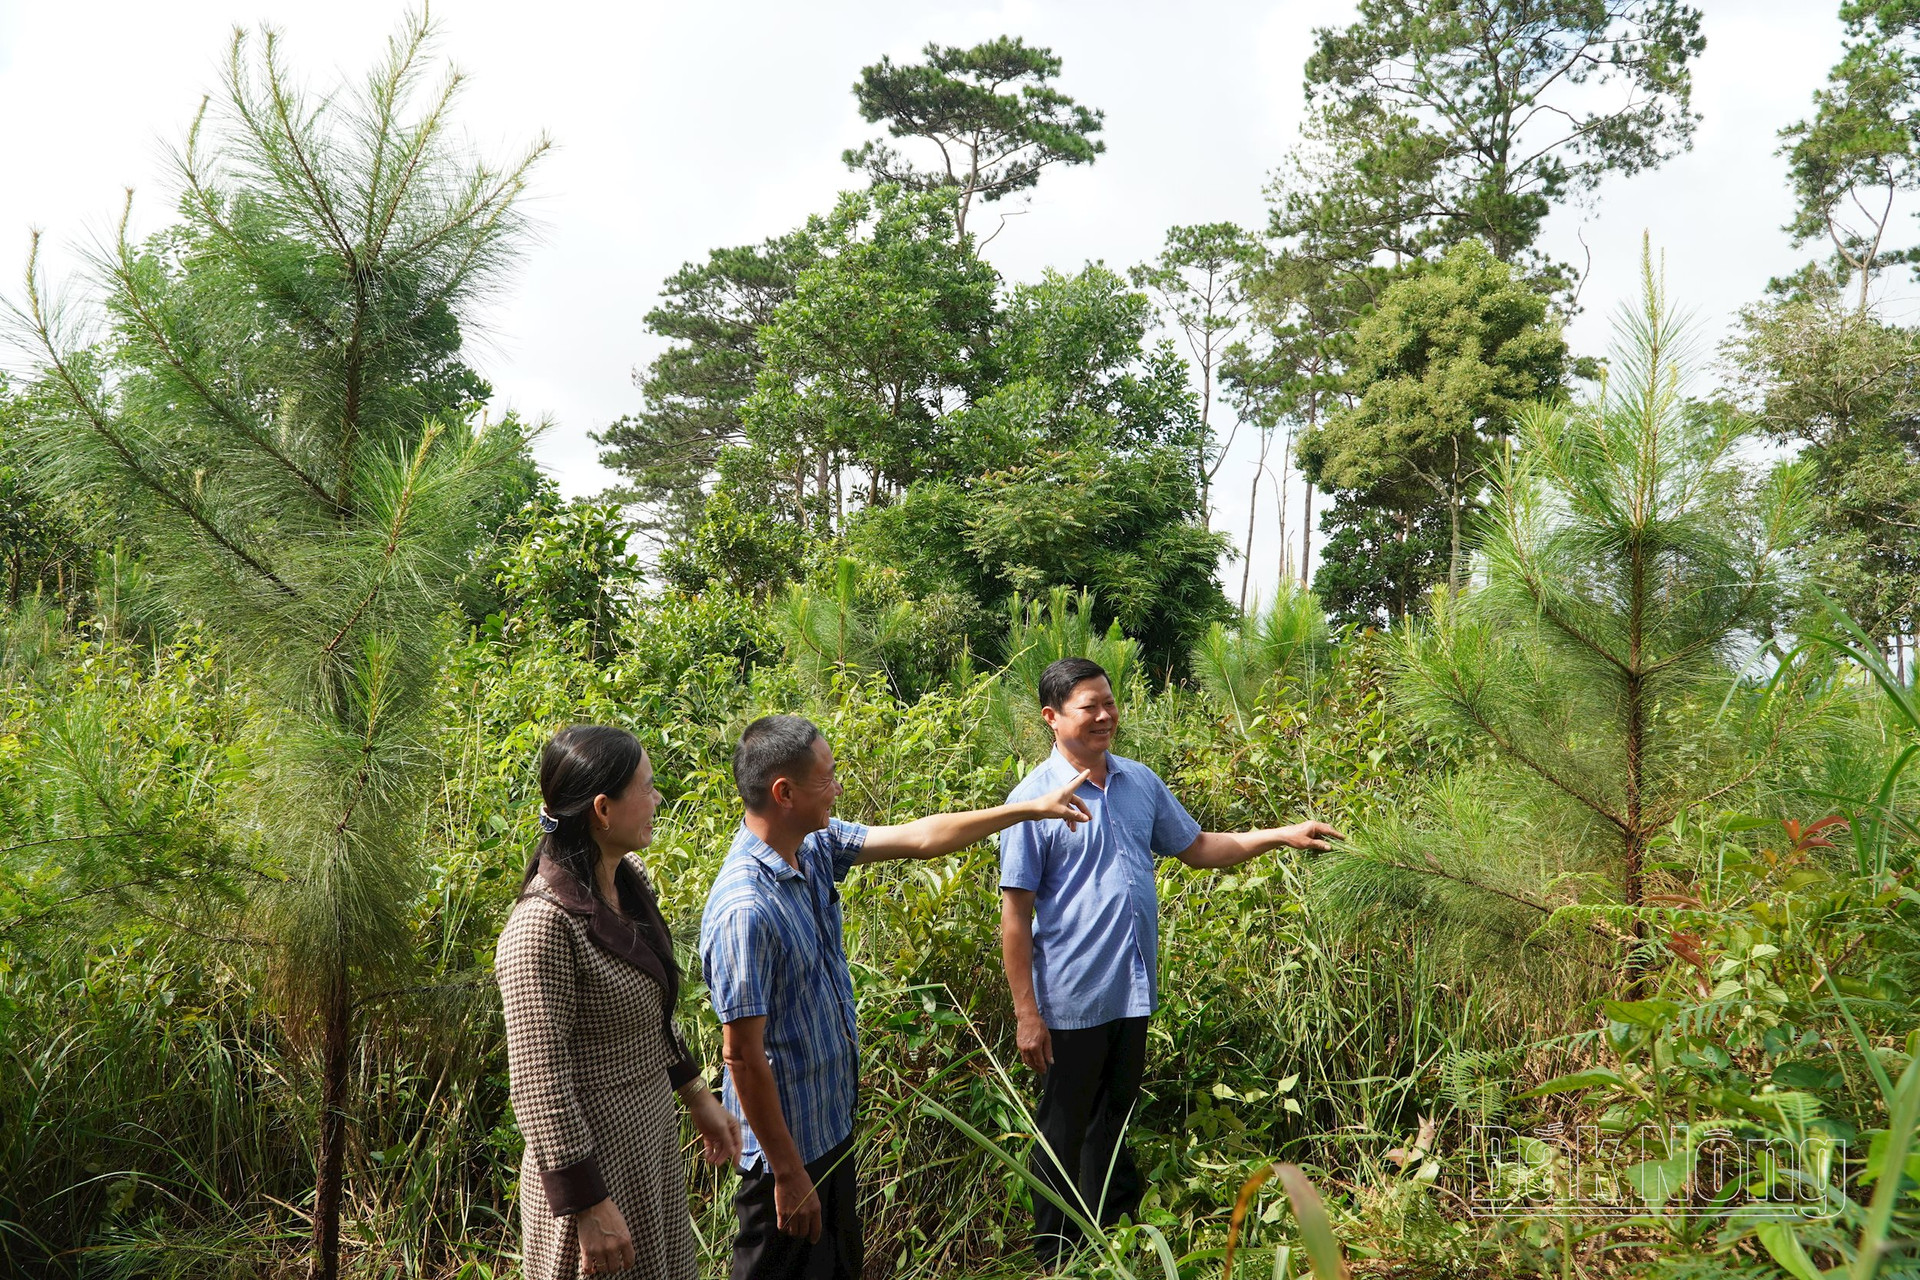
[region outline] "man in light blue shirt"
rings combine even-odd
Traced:
[[[1017,1042],[1023,1061],[1044,1075],[1032,1169],[1057,1193],[1105,1226],[1137,1211],[1144,1185],[1122,1138],[1143,1074],[1148,1019],[1158,1005],[1156,857],[1174,857],[1193,868],[1222,869],[1280,847],[1324,851],[1340,833],[1319,821],[1242,834],[1205,833],[1151,768],[1109,751],[1118,722],[1117,704],[1104,669],[1084,658],[1067,658],[1048,666],[1038,688],[1044,717],[1055,735],[1056,751],[1013,790],[1008,803],[1026,802],[1084,776],[1075,794],[1091,816],[1086,822],[1030,821],[1008,828],[1001,837],[1002,949],[1018,1025]],[[1080,1229],[1058,1208],[1036,1195],[1035,1250],[1049,1267],[1080,1243]]]

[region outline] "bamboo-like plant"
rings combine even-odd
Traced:
[[[1639,934],[1652,842],[1679,814],[1727,798],[1777,758],[1790,724],[1792,680],[1766,683],[1751,655],[1778,624],[1793,584],[1790,554],[1806,526],[1808,503],[1798,468],[1783,464],[1760,473],[1740,456],[1748,425],[1687,398],[1685,325],[1665,296],[1649,252],[1643,262],[1643,297],[1621,315],[1608,378],[1598,397],[1582,405],[1538,405],[1521,415],[1514,451],[1499,473],[1479,542],[1478,582],[1458,599],[1436,598],[1433,623],[1402,638],[1403,698],[1421,716],[1472,741],[1587,815],[1596,838],[1565,883],[1599,885],[1598,898],[1623,907],[1622,921]]]
[[[472,426],[476,380],[458,359],[464,319],[507,264],[525,228],[516,205],[544,141],[503,167],[470,157],[452,132],[453,72],[420,101],[431,36],[425,21],[410,20],[359,88],[316,97],[294,81],[275,32],[234,35],[222,92],[203,107],[175,156],[180,222],[143,244],[121,229],[93,255],[97,301],[65,308],[47,293],[35,251],[12,319],[37,365],[41,392],[25,431],[47,488],[139,516],[144,556],[180,615],[199,620],[261,697],[258,785],[247,806],[274,853],[238,926],[266,947],[293,1029],[319,1031],[321,1092],[312,1241],[320,1277],[335,1278],[356,995],[407,957],[422,793],[436,775],[430,724],[448,594],[478,530],[476,498],[501,476],[520,443],[515,431]]]

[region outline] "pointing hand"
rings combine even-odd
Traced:
[[[1089,821],[1091,817],[1090,811],[1076,794],[1078,787],[1090,777],[1090,770],[1083,770],[1069,783],[1037,801],[1037,817],[1043,819],[1056,818],[1066,821],[1069,830],[1075,830],[1080,822]]]

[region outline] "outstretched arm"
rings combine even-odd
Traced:
[[[1287,827],[1240,833],[1203,832],[1188,848],[1177,855],[1179,860],[1189,866],[1205,869],[1230,868],[1261,854],[1283,847],[1314,851],[1328,851],[1330,840],[1344,839],[1343,835],[1328,824],[1315,821],[1307,821]]]
[[[1034,800],[969,811],[931,815],[903,824],[869,828],[862,851],[855,859],[856,865],[895,859],[925,859],[955,852],[1017,823],[1057,818],[1066,821],[1071,828],[1091,817],[1086,806],[1073,794],[1088,775],[1085,771],[1055,792]]]

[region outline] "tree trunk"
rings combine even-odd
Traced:
[[[1213,469],[1209,464],[1208,451],[1212,442],[1210,420],[1212,365],[1211,335],[1203,346],[1201,364],[1202,388],[1201,430],[1198,451],[1203,527],[1211,531],[1211,507],[1210,494]]]
[[[1644,782],[1646,736],[1646,688],[1642,665],[1646,595],[1644,549],[1637,540],[1631,551],[1631,597],[1629,601],[1627,670],[1625,677],[1626,729],[1625,748],[1625,799],[1626,821],[1622,897],[1628,908],[1637,909],[1644,903],[1644,858],[1651,834],[1645,827]],[[1630,999],[1641,998],[1646,977],[1644,960],[1632,958],[1627,970],[1627,994]],[[1637,941],[1645,941],[1646,921],[1636,917],[1632,928]]]
[[[821,521],[825,524],[832,524],[833,509],[830,503],[829,449],[823,447],[818,456],[816,464],[816,490],[821,508]]]
[[[351,1012],[347,978],[344,967],[335,975],[326,999],[322,1052],[322,1102],[313,1229],[313,1272],[318,1280],[339,1280],[339,1229],[346,1122],[345,1105],[350,1048]]]
[[[1310,588],[1310,564],[1312,521],[1312,502],[1314,486],[1310,480],[1306,483],[1303,523],[1303,536],[1300,581],[1303,588]]]
[[[1401,619],[1403,623],[1409,619],[1410,612],[1407,594],[1408,578],[1403,574],[1395,585]],[[1413,520],[1413,514],[1410,509],[1402,512],[1401,527],[1399,538],[1402,547],[1411,544],[1411,528]]]
[[[1448,498],[1450,522],[1450,544],[1448,568],[1448,591],[1450,599],[1460,594],[1460,510],[1462,503],[1462,487],[1460,481],[1459,441],[1456,434],[1453,443],[1453,472]]]
[[[1260,473],[1256,468],[1251,488],[1247,532],[1243,558],[1243,574],[1240,592],[1239,607],[1243,616],[1246,611],[1251,562],[1252,541],[1254,537],[1258,488]],[[1284,521],[1282,527],[1284,534]]]
[[[1310,573],[1312,518],[1312,502],[1315,485],[1310,477],[1306,477],[1300,585],[1310,588]],[[1314,390],[1309,392],[1307,403],[1309,434],[1317,426],[1319,392]]]
[[[1450,549],[1448,571],[1449,596],[1457,596],[1460,590],[1459,575],[1460,549],[1460,518],[1459,505],[1457,497],[1449,502],[1450,526]]]

